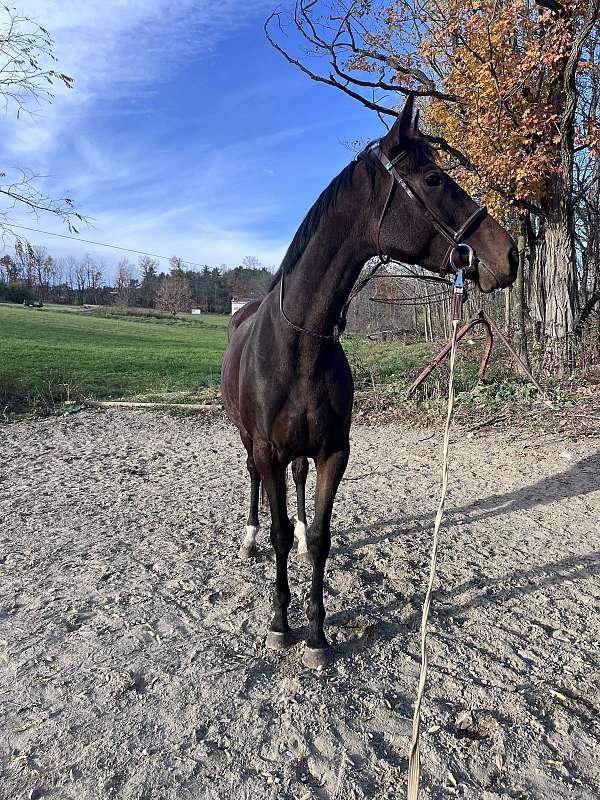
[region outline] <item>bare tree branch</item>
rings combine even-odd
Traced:
[[[54,87],[59,83],[70,89],[73,84],[73,79],[55,68],[54,41],[46,29],[26,16],[21,15],[7,6],[0,6],[0,103],[4,104],[5,114],[14,109],[18,119],[24,111],[32,115],[31,106],[52,101]],[[48,213],[58,217],[64,221],[70,231],[77,232],[74,221],[85,222],[84,218],[76,210],[71,198],[52,199],[36,186],[36,180],[40,177],[25,169],[20,169],[21,175],[12,179],[5,172],[0,173],[0,197],[4,202],[4,207],[0,207],[0,236],[15,235],[10,226],[10,213],[17,209],[24,209],[35,214]]]

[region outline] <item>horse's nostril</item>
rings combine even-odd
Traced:
[[[517,273],[519,264],[519,256],[518,251],[516,247],[512,247],[508,254],[508,258],[509,264],[514,275]]]

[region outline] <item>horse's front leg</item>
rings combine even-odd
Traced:
[[[296,642],[289,628],[287,612],[291,599],[288,577],[287,562],[293,543],[293,535],[294,527],[289,518],[287,512],[285,472],[286,467],[281,465],[273,456],[268,445],[254,445],[254,461],[268,496],[271,513],[271,540],[276,556],[276,584],[273,598],[274,614],[265,644],[272,649],[285,649]]]
[[[307,546],[313,566],[312,581],[307,612],[309,627],[307,641],[302,660],[305,666],[312,668],[324,667],[332,661],[331,651],[323,629],[325,614],[323,599],[323,584],[326,560],[330,550],[331,540],[330,523],[335,495],[346,468],[349,455],[349,443],[327,456],[316,459],[317,479],[316,483],[314,520],[307,533]]]

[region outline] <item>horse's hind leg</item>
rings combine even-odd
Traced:
[[[247,462],[247,467],[250,477],[251,486],[250,497],[250,508],[246,526],[246,531],[244,539],[238,553],[239,556],[243,561],[256,556],[256,537],[259,527],[258,509],[259,503],[260,477],[255,465],[252,450],[252,441],[244,437],[243,440],[248,453]]]
[[[254,459],[269,499],[271,514],[271,539],[276,555],[276,585],[273,598],[274,614],[267,637],[266,645],[274,649],[282,649],[296,643],[288,624],[287,612],[291,599],[291,595],[289,587],[287,566],[288,558],[293,542],[293,526],[287,514],[285,468],[273,457],[270,446],[254,446]]]
[[[295,536],[298,541],[298,556],[299,560],[310,562],[308,554],[306,539],[306,521],[305,498],[305,488],[308,471],[308,459],[305,457],[299,457],[293,461],[291,466],[293,479],[296,487],[297,505],[297,519],[294,531]]]
[[[307,666],[313,668],[324,666],[331,662],[331,653],[323,629],[325,614],[323,599],[323,585],[325,566],[331,543],[330,523],[335,496],[346,467],[349,455],[348,444],[337,451],[316,460],[317,474],[314,520],[307,532],[307,541],[308,549],[313,565],[312,581],[307,612],[309,628],[306,646],[303,656],[303,663]]]

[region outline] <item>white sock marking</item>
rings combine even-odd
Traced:
[[[298,553],[301,554],[307,553],[306,532],[306,526],[304,522],[296,521],[294,533],[298,541]]]
[[[242,547],[246,549],[250,549],[255,546],[256,540],[256,536],[260,526],[246,525],[246,534],[242,544]]]

